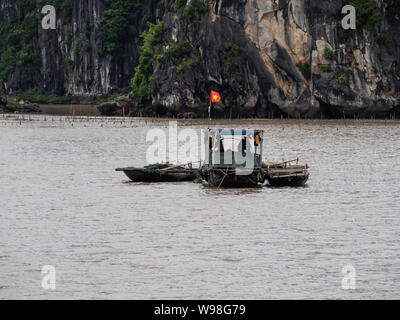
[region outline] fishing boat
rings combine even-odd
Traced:
[[[200,175],[199,169],[194,168],[190,165],[180,165],[160,164],[156,164],[140,168],[129,167],[125,168],[119,168],[115,171],[124,172],[128,178],[135,182],[159,183],[160,182],[174,182],[193,181],[197,179]]]
[[[201,172],[202,178],[212,186],[220,188],[242,188],[259,187],[265,180],[264,176],[265,174],[262,167],[262,151],[263,131],[261,130],[209,129],[206,138],[206,154],[205,163],[202,167]]]
[[[280,163],[264,163],[263,166],[266,178],[271,186],[276,187],[300,187],[305,185],[309,178],[309,169],[308,165],[298,165],[299,158],[295,160],[293,160]],[[291,163],[298,162],[295,164]]]

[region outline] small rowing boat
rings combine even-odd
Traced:
[[[115,170],[119,172],[124,172],[128,178],[135,182],[146,182],[150,183],[169,182],[174,182],[193,181],[197,179],[200,175],[199,169],[192,168],[191,166],[187,166],[177,165],[175,166],[167,164],[158,164],[140,168],[129,167],[125,168],[119,168]]]
[[[309,178],[308,165],[293,165],[289,163],[298,162],[298,158],[296,160],[284,162],[285,163],[264,163],[263,167],[265,171],[265,177],[268,181],[271,186],[280,187],[286,187],[284,186],[293,187],[300,187],[305,185]]]

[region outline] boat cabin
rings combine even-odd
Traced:
[[[206,136],[207,155],[205,160],[208,165],[215,168],[238,168],[242,167],[255,169],[255,168],[262,168],[263,136],[264,131],[260,130],[214,129],[209,129],[207,137]]]

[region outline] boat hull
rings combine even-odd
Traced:
[[[270,185],[274,187],[300,187],[305,186],[309,178],[309,174],[304,174],[306,175],[301,175],[286,177],[268,176],[267,174],[267,179]]]
[[[238,175],[235,169],[203,169],[202,174],[203,179],[207,181],[211,186],[221,188],[250,188],[259,187],[264,181],[263,176],[260,170],[254,170],[250,173],[246,175]]]
[[[198,173],[194,171],[178,172],[164,172],[160,170],[131,169],[124,170],[119,170],[124,172],[128,178],[135,182],[159,183],[162,182],[175,182],[194,181],[198,177]]]

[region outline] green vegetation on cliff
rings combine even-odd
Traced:
[[[194,64],[194,61],[189,58],[191,53],[193,49],[189,42],[180,42],[176,43],[172,41],[169,44],[168,48],[165,53],[164,57],[171,58],[177,66],[177,71],[180,73],[184,72]]]
[[[336,57],[336,52],[328,48],[326,48],[323,55],[323,58],[327,60],[334,60]]]
[[[396,15],[399,19],[400,15],[400,0],[390,0],[390,1],[387,8],[387,17],[390,22],[392,22],[396,17]]]
[[[357,16],[357,26],[361,28],[361,27],[365,27],[368,29],[372,29],[376,23],[383,21],[383,16],[379,7],[376,0],[345,0],[345,3],[352,5],[356,8]],[[389,22],[393,22],[393,20],[400,16],[400,0],[389,0],[386,9],[386,17]]]
[[[17,16],[11,17],[10,21],[4,21],[0,22],[0,81],[5,81],[10,73],[18,69],[27,74],[34,74],[40,67],[40,57],[35,51],[35,45],[32,39],[36,38],[37,34],[38,26],[41,16],[41,10],[44,5],[49,4],[47,0],[37,0],[37,2],[29,1],[17,1],[21,13]],[[72,15],[73,0],[54,0],[50,3],[60,10],[58,14],[64,14],[68,16]]]
[[[20,100],[28,101],[33,103],[54,104],[63,104],[68,103],[70,102],[70,98],[52,93],[45,92],[43,89],[35,88],[33,89],[27,90],[18,94],[17,97]]]
[[[377,43],[382,46],[386,46],[390,44],[392,42],[392,38],[389,35],[385,34],[381,34],[377,39]]]
[[[306,79],[309,80],[311,77],[311,68],[309,63],[307,62],[300,62],[296,64],[297,67]]]
[[[188,0],[175,0],[175,6],[178,10],[179,9],[182,7],[186,5],[187,1]]]
[[[228,77],[232,74],[240,74],[240,68],[237,59],[239,56],[241,52],[241,50],[240,46],[236,43],[234,43],[230,48],[224,59],[224,66],[223,71],[224,69],[224,75]]]
[[[174,59],[181,59],[189,55],[192,50],[191,45],[187,42],[180,42],[176,43],[172,41],[169,44],[165,54],[166,57]]]
[[[135,26],[137,21],[140,16],[143,1],[137,0],[105,0],[106,9],[103,14],[101,22],[101,29],[100,36],[102,43],[102,54],[114,54],[123,51],[124,43],[133,37],[138,37],[138,32]]]
[[[143,41],[141,48],[141,55],[139,59],[139,64],[135,70],[135,74],[132,80],[132,93],[135,98],[140,99],[150,99],[152,96],[152,83],[154,78],[153,61],[155,54],[155,46],[161,43],[163,34],[163,28],[164,24],[162,22],[156,25],[149,23],[149,29],[141,34]]]
[[[45,0],[37,0],[38,5],[41,7],[47,5],[53,5],[56,9],[60,10],[67,15],[70,16],[72,15],[74,0],[51,0],[53,1]]]
[[[192,0],[189,6],[187,6],[184,10],[184,16],[189,19],[192,19],[205,13],[209,11],[208,10],[200,0]]]
[[[320,66],[319,64],[319,68],[321,72],[328,73],[333,71],[332,67],[329,65],[325,64],[321,64]]]
[[[380,22],[383,18],[379,8],[375,0],[346,0],[345,3],[353,6],[356,8],[357,16],[357,27],[361,28],[365,27],[368,29],[372,29],[376,23]]]
[[[344,75],[340,75],[337,79],[337,83],[340,84],[344,84],[345,82],[345,76]]]
[[[26,5],[26,10],[34,10],[21,16],[21,18],[14,17],[9,21],[0,22],[0,81],[5,81],[8,75],[18,67],[24,68],[24,72],[26,72],[30,74],[35,72],[40,67],[40,59],[34,50],[34,44],[32,43],[32,39],[35,35],[37,28],[37,24],[39,20],[39,12]]]
[[[191,60],[186,57],[184,57],[181,61],[179,65],[177,66],[177,70],[180,74],[181,73],[185,71],[191,67],[194,63],[195,62]]]

